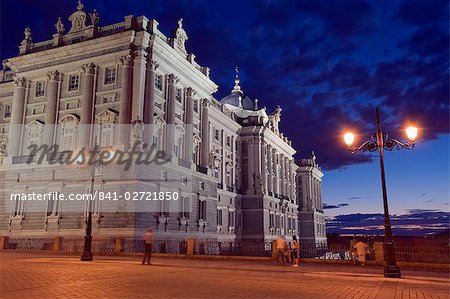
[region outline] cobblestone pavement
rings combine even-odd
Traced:
[[[160,298],[317,298],[449,298],[449,273],[415,271],[403,269],[404,278],[400,279],[385,279],[382,275],[382,269],[375,267],[358,267],[346,265],[303,264],[298,268],[278,266],[275,262],[259,261],[239,261],[197,260],[170,258],[155,258],[151,266],[141,265],[139,257],[96,257],[94,262],[80,262],[79,257],[69,256],[50,256],[39,253],[26,253],[0,252],[0,271],[1,275],[0,298],[132,298],[137,297]]]

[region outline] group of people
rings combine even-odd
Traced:
[[[299,267],[299,258],[300,246],[296,236],[294,234],[292,237],[292,242],[287,243],[285,235],[281,235],[276,241],[276,247],[278,259],[284,267],[287,263],[292,263],[292,267]],[[365,266],[366,257],[367,251],[368,253],[369,246],[361,240],[354,239],[350,241],[350,255],[355,265],[358,261],[361,265]],[[153,229],[149,228],[144,234],[143,238],[144,240],[144,256],[142,261],[142,265],[151,265],[152,250],[153,244]]]
[[[300,248],[299,243],[295,235],[293,236],[292,237],[292,244],[291,242],[287,243],[284,234],[277,239],[276,244],[278,259],[284,267],[286,264],[286,262],[291,263],[293,267],[298,267],[299,265],[299,250]]]

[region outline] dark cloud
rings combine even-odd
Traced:
[[[391,216],[391,222],[394,235],[406,235],[423,236],[427,234],[444,231],[450,229],[450,213],[434,209],[430,210],[422,209],[411,209],[404,214]],[[340,215],[327,218],[327,232],[331,233],[350,234],[384,235],[384,218],[383,214],[348,214],[346,215]]]
[[[323,209],[335,209],[349,206],[349,204],[347,203],[343,203],[335,205],[329,204],[324,203],[323,205]]]

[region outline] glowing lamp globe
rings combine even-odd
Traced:
[[[413,140],[414,142],[417,136],[418,130],[416,127],[411,127],[413,126],[406,128],[406,134],[409,140],[413,142]]]
[[[353,144],[354,140],[354,134],[349,132],[349,133],[344,134],[344,141],[349,147]]]

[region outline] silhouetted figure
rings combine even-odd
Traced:
[[[369,246],[365,243],[361,241],[360,241],[354,245],[354,249],[355,247],[357,252],[358,258],[358,260],[363,267],[365,264],[366,258],[366,254],[368,247]]]
[[[147,265],[151,265],[151,259],[153,243],[153,229],[149,228],[144,234],[144,238],[143,236],[144,242],[144,256],[142,261],[142,265],[144,265],[146,263]]]
[[[285,236],[283,235],[279,237],[276,242],[276,246],[278,255],[278,259],[281,260],[282,265],[285,266],[286,261],[285,256],[285,249],[286,245]]]
[[[292,247],[293,258],[294,264],[293,262],[293,267],[298,267],[299,265],[299,257],[298,259],[299,251],[299,244],[295,235],[293,235],[292,238],[293,238]]]

